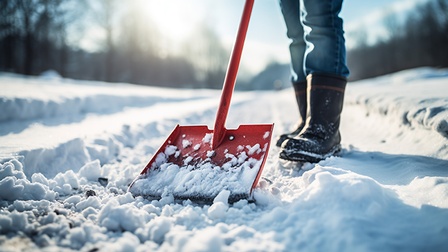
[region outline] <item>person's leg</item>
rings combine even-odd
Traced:
[[[302,8],[301,21],[304,27],[305,39],[307,46],[305,54],[304,67],[308,82],[307,99],[308,117],[304,128],[297,137],[286,139],[282,144],[282,150],[280,157],[287,160],[317,162],[340,151],[340,137],[339,127],[347,76],[349,72],[345,62],[345,43],[343,35],[342,21],[338,16],[343,0],[322,0],[318,1],[306,0],[301,0]]]
[[[314,74],[325,74],[346,77],[350,74],[346,64],[346,54],[345,41],[343,27],[343,21],[339,16],[343,0],[300,0],[302,8],[301,22],[304,28],[306,47],[304,59],[304,67],[305,75]]]
[[[276,144],[279,148],[285,139],[298,135],[303,128],[305,124],[307,109],[306,93],[307,85],[306,76],[304,70],[304,56],[306,48],[306,44],[304,40],[304,33],[300,18],[300,4],[299,0],[280,0],[280,5],[287,29],[287,37],[292,41],[289,47],[291,60],[291,79],[299,111],[299,118],[295,129],[290,133],[281,135]]]
[[[291,43],[289,47],[290,51],[291,62],[292,82],[306,82],[306,76],[304,70],[304,56],[306,48],[306,44],[304,38],[304,32],[303,27],[301,23],[300,12],[300,0],[280,0],[280,6],[286,26],[287,32],[287,37],[291,39]]]

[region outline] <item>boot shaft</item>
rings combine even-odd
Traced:
[[[343,107],[344,94],[347,81],[344,77],[316,74],[312,74],[307,77],[308,84],[307,97],[307,102],[308,116],[305,128],[309,128],[314,134],[322,135],[332,135],[338,132],[340,124],[340,117]]]
[[[307,81],[302,81],[300,82],[293,82],[292,85],[294,89],[295,93],[295,96],[299,112],[299,125],[301,120],[303,123],[306,121],[307,113]]]

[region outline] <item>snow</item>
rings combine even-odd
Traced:
[[[236,157],[232,154],[227,153],[226,156],[230,160],[220,166],[212,162],[211,157],[214,156],[214,151],[207,151],[206,159],[201,161],[197,165],[190,164],[192,156],[186,156],[183,161],[183,165],[180,166],[168,160],[170,156],[178,157],[180,152],[176,146],[168,145],[163,152],[159,153],[156,158],[155,162],[147,172],[137,177],[132,183],[129,190],[134,196],[159,197],[165,195],[171,194],[177,198],[194,199],[201,199],[206,200],[210,198],[218,197],[224,191],[232,192],[238,199],[245,195],[249,195],[256,176],[260,170],[264,155],[259,159],[249,157],[244,150]],[[252,146],[246,146],[248,154],[251,155],[260,150],[260,144]],[[182,144],[184,147],[184,140]]]
[[[278,160],[278,148],[272,145],[260,181],[254,192],[255,203],[245,199],[229,204],[230,191],[221,188],[211,203],[175,199],[171,194],[164,194],[158,200],[132,196],[127,187],[141,171],[176,125],[213,124],[220,91],[210,90],[181,90],[69,80],[50,73],[35,78],[0,73],[0,251],[30,250],[83,251],[99,250],[122,251],[297,251],[446,251],[448,232],[448,71],[421,68],[348,84],[341,125],[343,153],[341,157],[331,157],[316,164],[305,164],[300,167],[294,163]],[[281,91],[235,92],[227,123],[230,129],[242,124],[261,123],[275,123],[273,138],[294,126],[297,113],[291,88]],[[239,146],[249,152],[257,152],[262,146]],[[181,167],[168,167],[176,177]],[[180,145],[195,148],[186,141]],[[194,175],[187,172],[178,178]],[[202,141],[210,142],[210,134]],[[168,150],[167,154],[176,154],[175,150]]]

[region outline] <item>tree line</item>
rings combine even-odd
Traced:
[[[142,1],[136,0],[121,1],[111,0],[88,1],[84,0],[9,0],[0,2],[0,71],[12,72],[28,75],[37,75],[49,69],[55,70],[63,76],[67,78],[97,80],[115,82],[129,82],[139,84],[179,87],[210,88],[221,87],[228,59],[228,53],[215,33],[205,24],[198,27],[191,42],[187,42],[182,45],[183,55],[175,55],[166,50],[168,41],[152,22],[141,6]],[[98,32],[102,37],[97,50],[88,51],[75,45],[84,42],[88,29]]]
[[[384,25],[389,34],[388,38],[371,45],[361,38],[362,43],[355,48],[347,51],[347,59],[351,72],[351,79],[356,80],[379,76],[403,70],[424,66],[443,68],[448,67],[448,0],[432,0],[417,5],[405,18],[401,23],[396,15],[390,15],[385,18]],[[361,36],[366,35],[361,32]]]

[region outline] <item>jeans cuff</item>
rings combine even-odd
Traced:
[[[332,74],[320,73],[312,73],[314,74],[309,74],[307,77],[308,83],[310,83],[311,87],[317,87],[322,86],[331,87],[337,89],[338,89],[343,92],[345,89],[347,83],[347,79],[346,77]]]

